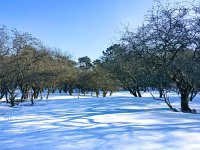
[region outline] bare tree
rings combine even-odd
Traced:
[[[193,110],[189,108],[189,99],[192,92],[196,91],[197,74],[199,73],[198,68],[199,64],[194,57],[196,51],[193,47],[193,39],[196,36],[191,36],[191,30],[192,30],[189,17],[190,13],[190,9],[184,6],[178,5],[174,7],[170,7],[170,5],[164,6],[160,4],[151,11],[147,18],[147,24],[145,25],[144,34],[145,44],[147,47],[146,51],[149,56],[155,65],[154,66],[164,69],[171,79],[176,85],[180,93],[181,97],[181,110],[184,112],[193,112]]]

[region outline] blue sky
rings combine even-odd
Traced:
[[[93,60],[102,56],[102,51],[105,50],[120,37],[120,31],[123,27],[123,25],[128,25],[133,28],[135,28],[142,23],[144,16],[154,3],[154,0],[1,0],[0,11],[0,24],[6,25],[9,28],[15,28],[20,31],[24,32],[28,32],[45,43],[47,46],[59,48],[64,52],[66,52],[71,55],[76,61],[79,57],[88,56]]]

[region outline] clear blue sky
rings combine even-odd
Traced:
[[[62,51],[72,55],[75,60],[80,57],[85,56],[89,56],[93,60],[102,56],[102,52],[120,37],[119,32],[123,25],[130,25],[130,27],[135,28],[142,23],[144,16],[154,3],[154,0],[1,0],[0,9],[0,24],[6,25],[9,28],[15,28],[20,31],[24,32],[28,32],[45,43],[47,46],[60,48]]]

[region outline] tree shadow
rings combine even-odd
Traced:
[[[186,141],[200,131],[200,122],[198,121],[200,117],[192,114],[182,114],[172,112],[159,102],[152,101],[148,98],[138,99],[133,99],[133,97],[107,97],[109,98],[91,99],[80,99],[76,100],[72,99],[64,100],[52,100],[47,102],[41,101],[32,107],[22,106],[19,112],[11,114],[13,118],[7,121],[10,123],[1,128],[0,140],[0,146],[2,150],[7,149],[68,149],[72,150],[77,149],[115,149],[124,148],[127,146],[131,149],[137,149],[166,148],[172,146],[174,142],[178,144],[174,144],[173,148],[181,148],[188,144]],[[193,143],[190,140],[189,144],[199,143],[200,139],[194,139]],[[0,123],[2,123],[3,117],[1,117]],[[188,137],[182,137],[185,133]],[[13,111],[12,107],[9,111]]]

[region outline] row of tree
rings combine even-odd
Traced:
[[[118,43],[111,46],[104,51],[101,59],[91,62],[90,58],[86,56],[79,58],[77,63],[71,60],[69,56],[63,54],[58,50],[46,47],[37,39],[26,33],[21,33],[16,30],[9,30],[5,27],[0,27],[0,87],[1,97],[5,96],[7,100],[13,107],[15,104],[16,90],[20,90],[22,94],[21,101],[30,98],[33,105],[33,99],[38,98],[45,89],[47,92],[47,99],[49,94],[57,89],[71,94],[75,91],[85,94],[90,91],[95,92],[97,97],[102,90],[105,97],[109,90],[112,92],[120,88],[126,89],[135,96],[141,97],[140,90],[144,91],[150,88],[156,88],[160,93],[161,98],[164,91],[173,88],[181,95],[181,110],[184,112],[195,112],[189,106],[189,101],[193,99],[200,90],[200,5],[195,3],[186,5],[176,4],[172,5],[168,4],[163,6],[159,1],[147,15],[143,25],[136,30],[131,31],[127,29]]]
[[[71,95],[75,91],[85,94],[90,91],[94,91],[98,97],[100,89],[102,91],[105,97],[108,91],[109,90],[115,90],[118,86],[101,67],[97,61],[92,63],[89,57],[84,57],[80,58],[78,63],[75,62],[67,55],[62,54],[59,50],[47,47],[43,45],[41,41],[35,38],[31,35],[27,33],[22,33],[15,30],[10,30],[3,26],[0,29],[0,99],[6,96],[6,101],[10,103],[12,107],[13,106],[20,101],[21,102],[27,99],[31,99],[32,105],[34,102],[33,100],[39,97],[42,99],[42,92],[46,90],[46,98],[48,99],[49,94],[57,90],[67,92]],[[21,95],[21,100],[16,100],[17,94]]]
[[[22,95],[20,100],[22,101],[30,96],[33,104],[33,99],[38,97],[45,87],[49,93],[55,86],[59,84],[61,80],[66,80],[71,74],[74,63],[70,61],[68,57],[60,54],[58,51],[50,49],[46,47],[37,39],[33,37],[27,33],[21,33],[16,30],[9,30],[4,26],[0,28],[0,73],[0,86],[1,98],[5,95],[7,102],[11,102],[11,106],[15,105],[16,90],[20,90]]]

